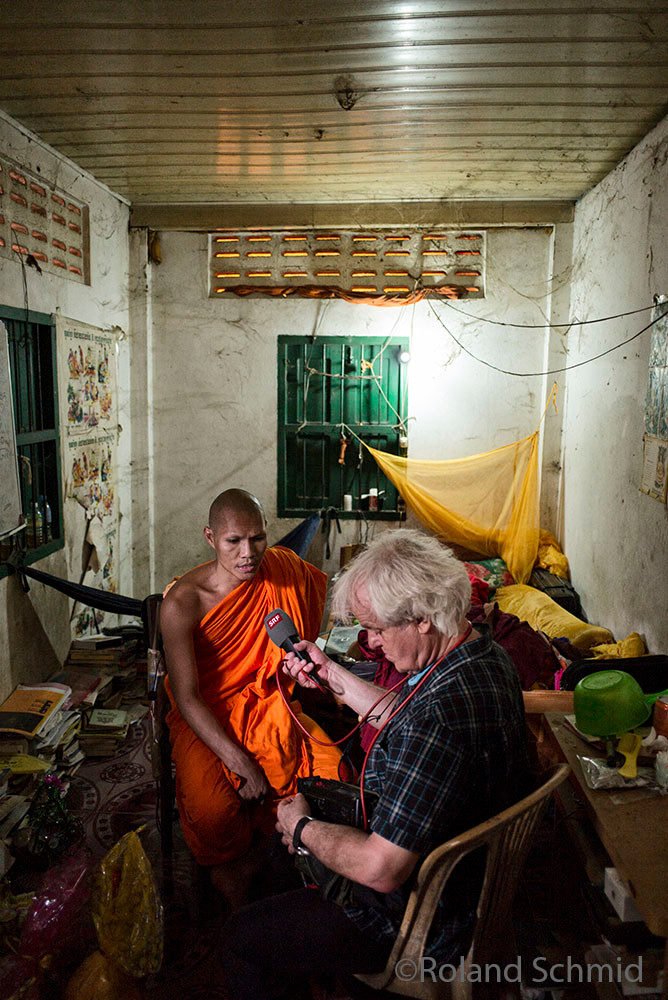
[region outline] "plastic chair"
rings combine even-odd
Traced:
[[[384,970],[376,974],[355,976],[362,982],[375,989],[410,997],[445,1000],[474,1000],[479,997],[501,998],[519,996],[519,984],[499,984],[494,973],[489,984],[469,982],[465,970],[495,962],[502,967],[517,958],[511,911],[521,871],[535,833],[551,794],[568,776],[571,767],[561,763],[541,777],[542,785],[519,802],[486,821],[434,849],[423,862],[407,904],[400,930]],[[434,983],[428,972],[420,979],[425,944],[437,904],[455,867],[463,857],[482,845],[487,847],[486,866],[471,946],[463,964],[464,975],[457,964],[457,974],[451,983],[439,981],[436,968]],[[395,976],[397,964],[404,961],[403,969],[417,969],[414,981],[405,982]]]
[[[173,847],[173,823],[175,812],[175,787],[172,766],[170,741],[166,717],[170,707],[165,685],[166,671],[160,631],[160,609],[162,601],[162,594],[148,595],[142,603],[142,616],[148,652],[148,690],[151,737],[150,742],[152,772],[156,784],[158,803],[157,819],[160,836],[162,854],[171,855]]]

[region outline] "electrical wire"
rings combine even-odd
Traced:
[[[284,691],[281,680],[281,669],[280,664],[276,674],[278,689],[286,708],[299,729],[312,741],[322,746],[331,747],[340,745],[349,739],[366,723],[375,719],[371,714],[375,708],[393,692],[404,684],[406,677],[402,677],[393,687],[383,691],[382,695],[378,698],[350,731],[338,740],[334,741],[323,741],[316,737],[305,728],[291,708]],[[328,693],[309,672],[305,675],[324,693]],[[305,672],[300,669],[300,673]]]
[[[539,377],[566,372],[581,367],[601,358],[638,338],[662,319],[668,314],[668,309],[653,320],[634,335],[606,350],[585,360],[555,369],[536,372],[518,372],[502,368],[480,358],[463,345],[445,324],[429,300],[427,300],[429,307],[437,320],[446,332],[455,342],[463,352],[479,363],[501,373],[517,377]]]
[[[360,774],[360,798],[363,820],[363,829],[367,829],[368,823],[364,798],[364,781],[368,760],[377,740],[385,728],[411,699],[415,696],[435,670],[450,654],[467,641],[473,630],[473,625],[469,623],[468,627],[464,633],[452,647],[426,670],[403,701],[391,713],[377,730],[372,739],[366,751]]]
[[[316,375],[326,378],[330,378],[342,380],[373,380],[389,407],[398,419],[399,423],[397,426],[402,432],[406,432],[405,422],[401,416],[395,409],[385,393],[381,384],[380,377],[374,370],[375,362],[380,359],[390,343],[396,328],[402,318],[401,309],[384,343],[377,354],[369,362],[363,361],[363,371],[369,370],[371,374],[349,375],[344,372],[338,373],[332,373],[320,371],[311,366],[311,359],[318,333],[324,314],[324,309],[317,319],[315,328],[311,336],[311,345],[305,367],[306,376],[304,383],[302,403],[303,413],[306,414],[306,405],[309,393],[311,376]],[[303,419],[296,431],[297,435],[310,422]],[[326,306],[332,300],[326,300]],[[411,319],[411,334],[412,332],[412,317]]]
[[[541,324],[519,324],[496,320],[485,317],[478,317],[453,306],[450,300],[445,299],[446,305],[455,312],[472,320],[492,325],[522,329],[543,329],[547,326],[551,328],[569,328],[575,325],[589,325],[613,320],[647,311],[654,307],[651,305],[610,316],[587,320],[573,320],[567,323],[551,323],[547,321]]]

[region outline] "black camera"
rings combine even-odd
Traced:
[[[362,807],[360,786],[316,776],[297,779],[297,790],[306,797],[315,819],[356,827],[360,829],[364,829],[364,817]],[[364,799],[367,821],[371,816],[378,799],[377,793],[365,790]]]

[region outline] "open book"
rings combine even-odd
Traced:
[[[0,733],[16,733],[30,738],[38,735],[48,721],[61,707],[72,692],[69,686],[54,682],[47,682],[39,684],[19,684],[0,706]]]

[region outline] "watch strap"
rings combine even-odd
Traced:
[[[292,845],[295,852],[303,854],[304,853],[309,853],[307,848],[301,843],[301,835],[304,828],[314,817],[310,815],[305,815],[298,820],[293,832]]]

